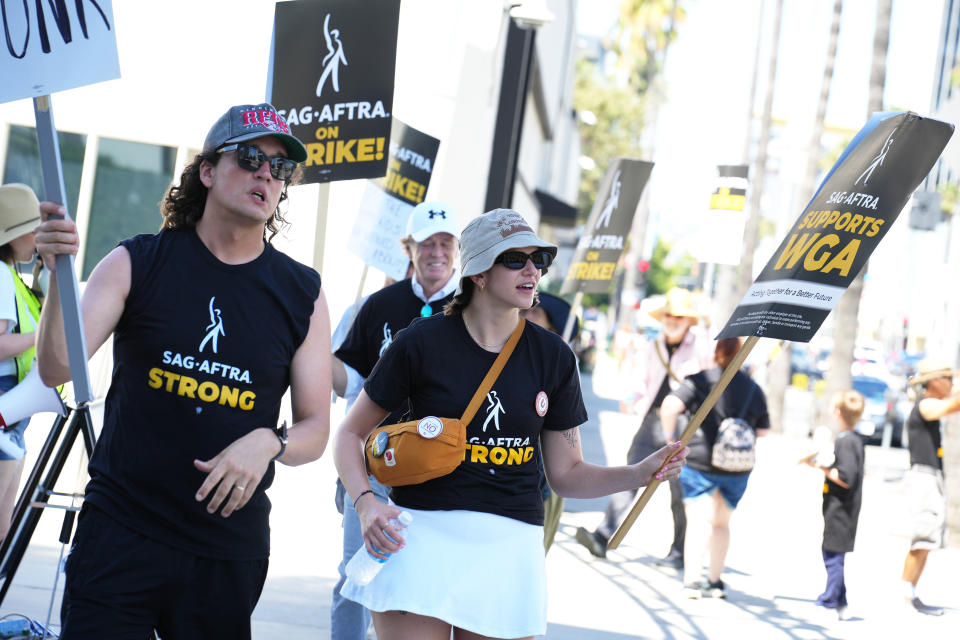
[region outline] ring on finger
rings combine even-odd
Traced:
[[[241,492],[245,490],[245,486],[238,484],[234,486],[236,489],[241,491]]]

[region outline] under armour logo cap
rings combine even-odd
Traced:
[[[410,237],[416,242],[420,242],[437,233],[447,233],[459,239],[460,229],[456,213],[450,205],[437,201],[425,201],[415,206],[408,218],[406,228],[406,236]]]

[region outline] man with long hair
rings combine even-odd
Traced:
[[[211,128],[201,151],[161,202],[163,221],[160,233],[126,239],[97,265],[87,283],[81,304],[87,345],[92,354],[113,334],[114,372],[105,405],[104,426],[89,466],[90,478],[68,561],[61,618],[63,639],[103,637],[146,638],[155,631],[165,638],[250,638],[250,618],[267,576],[270,502],[265,493],[274,478],[274,461],[299,466],[321,456],[328,438],[330,390],[329,316],[318,273],[274,249],[269,241],[283,222],[278,206],[307,151],[270,104],[232,106]],[[41,321],[37,349],[41,378],[50,386],[70,379],[64,327],[54,278]],[[41,204],[43,221],[36,233],[38,251],[51,266],[56,254],[76,254],[80,242],[75,226],[58,204]],[[290,386],[293,424],[278,426],[281,398]]]

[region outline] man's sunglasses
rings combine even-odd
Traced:
[[[533,263],[534,267],[540,270],[546,270],[552,263],[554,257],[551,251],[539,249],[528,254],[518,251],[507,251],[499,255],[493,262],[503,264],[507,269],[518,270],[523,269],[528,259]]]
[[[269,157],[256,146],[240,143],[226,146],[218,149],[216,153],[224,153],[236,150],[236,158],[238,166],[246,170],[254,172],[260,169],[264,162],[269,162],[270,173],[273,178],[288,183],[291,179],[298,163],[292,159],[280,156]]]

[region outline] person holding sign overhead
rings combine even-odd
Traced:
[[[403,280],[385,287],[369,296],[360,309],[345,339],[336,349],[333,360],[333,390],[351,405],[359,393],[364,379],[369,376],[380,357],[400,332],[413,320],[440,312],[452,298],[457,285],[458,262],[457,245],[460,229],[456,211],[450,206],[437,200],[416,204],[407,219],[406,234],[402,241],[405,250],[411,261],[413,273]],[[331,640],[365,640],[370,622],[370,614],[363,606],[342,596],[340,590],[346,579],[345,568],[348,561],[364,543],[359,521],[351,497],[345,494],[343,483],[337,480],[337,502],[342,503],[343,523],[343,556],[338,568],[339,579],[333,590],[331,613]],[[371,475],[368,479],[373,493],[379,500],[386,501],[390,489],[381,484]],[[387,421],[396,423],[407,407],[403,407]]]
[[[918,612],[927,615],[943,615],[943,608],[924,604],[917,595],[916,588],[930,551],[944,547],[946,528],[946,504],[943,473],[943,448],[941,438],[941,418],[960,410],[960,389],[952,383],[957,372],[945,363],[927,358],[918,365],[918,374],[908,382],[923,392],[906,420],[911,467],[905,477],[907,501],[911,506],[912,537],[910,549],[905,559],[902,576],[907,604]]]
[[[681,444],[666,446],[636,465],[608,468],[583,462],[577,426],[586,420],[575,356],[560,336],[520,319],[518,310],[532,307],[541,275],[552,263],[557,247],[540,239],[523,218],[513,210],[497,209],[471,220],[461,235],[462,272],[455,296],[442,315],[416,320],[396,337],[377,364],[339,430],[335,445],[335,464],[360,517],[366,552],[387,562],[365,587],[347,579],[341,593],[371,609],[379,640],[447,640],[452,637],[529,638],[546,632],[546,584],[543,547],[543,511],[536,457],[540,447],[551,486],[560,496],[588,498],[634,488],[657,478],[677,477],[686,455]],[[439,417],[462,416],[488,373],[495,379],[487,389],[497,397],[495,405],[483,399],[465,426],[467,448],[462,462],[452,472],[421,482],[392,487],[393,506],[372,497],[363,454],[366,439],[391,411],[409,405],[409,420],[443,424]],[[410,535],[405,538],[388,523],[404,509],[414,516]],[[486,419],[494,409],[500,414],[497,425]]]
[[[126,239],[100,262],[89,277],[81,303],[88,350],[92,354],[113,334],[114,373],[106,400],[103,429],[89,464],[90,480],[66,567],[61,639],[146,638],[156,632],[163,638],[251,638],[250,618],[266,579],[270,542],[268,489],[274,477],[274,461],[297,466],[319,458],[328,439],[330,391],[329,316],[318,273],[277,251],[269,242],[284,221],[279,206],[307,151],[270,104],[233,106],[212,125],[201,150],[161,201],[161,232]],[[50,386],[71,377],[55,278],[40,321],[37,355],[41,379]],[[47,265],[59,254],[76,254],[79,244],[76,227],[59,204],[44,202],[36,244]],[[277,427],[282,395],[291,389],[293,425]]]

